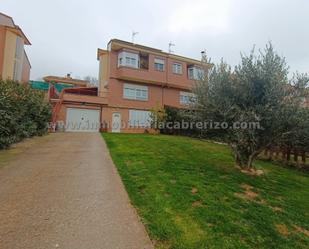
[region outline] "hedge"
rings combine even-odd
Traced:
[[[44,93],[30,88],[27,84],[20,84],[20,83],[8,80],[0,80],[0,149],[8,148],[10,144],[18,142],[25,138],[43,134],[47,132],[49,122],[51,118],[51,106],[44,98]]]

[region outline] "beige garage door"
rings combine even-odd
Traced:
[[[66,131],[75,132],[98,132],[100,127],[100,121],[99,123],[100,115],[100,111],[98,110],[85,109],[75,108],[67,108],[66,129]]]

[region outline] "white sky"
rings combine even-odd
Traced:
[[[0,11],[13,17],[15,23],[21,27],[32,43],[27,50],[32,65],[31,78],[35,79],[48,75],[55,75],[62,76],[71,71],[75,77],[98,76],[98,63],[96,59],[97,47],[104,48],[110,39],[115,38],[131,41],[132,30],[140,32],[136,37],[136,43],[161,49],[167,51],[170,40],[176,45],[173,49],[175,53],[189,57],[200,59],[200,51],[205,49],[213,62],[217,62],[223,57],[230,65],[235,65],[240,60],[240,52],[249,52],[254,44],[259,48],[263,48],[268,41],[272,41],[275,48],[281,55],[285,56],[292,71],[309,72],[309,0],[160,0],[117,0],[113,1],[99,0],[0,0]]]

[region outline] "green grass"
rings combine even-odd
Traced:
[[[103,134],[115,163],[121,176],[133,204],[136,208],[157,248],[189,249],[194,248],[200,249],[205,248],[288,248],[309,248],[309,216],[309,178],[307,174],[266,162],[259,161],[255,163],[256,167],[264,170],[265,174],[259,177],[246,175],[240,172],[234,165],[233,159],[229,150],[226,146],[184,137],[156,135],[112,134]]]

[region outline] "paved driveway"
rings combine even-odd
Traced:
[[[129,203],[129,199],[110,157],[105,144],[99,133],[58,133],[27,141],[11,151],[15,155],[6,157],[7,152],[0,154],[0,249],[45,249],[52,248],[79,249],[135,249],[152,248],[151,243],[133,208]],[[1,162],[1,157],[8,161]],[[5,165],[1,169],[1,163]]]

